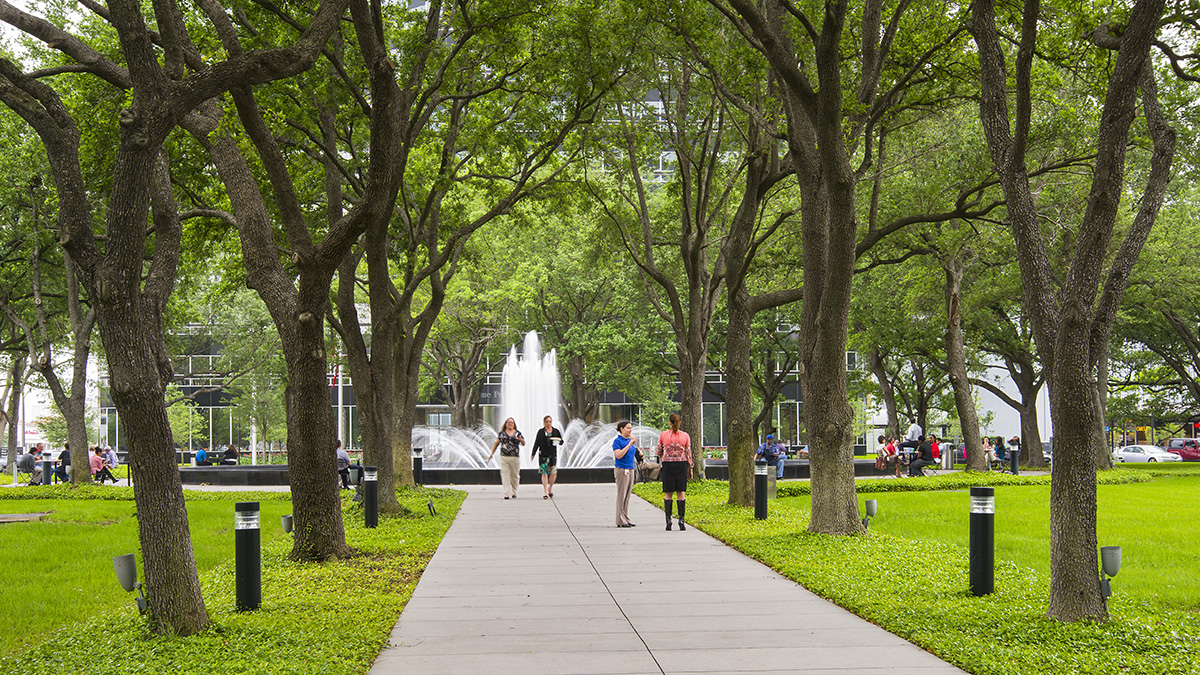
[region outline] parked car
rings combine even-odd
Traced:
[[[1147,445],[1128,445],[1117,450],[1116,455],[1119,462],[1132,463],[1163,462],[1176,462],[1181,461],[1180,455],[1165,450],[1159,446]]]
[[[1187,461],[1200,461],[1200,442],[1192,438],[1172,438],[1162,443],[1162,447],[1168,451],[1180,455],[1181,459]]]

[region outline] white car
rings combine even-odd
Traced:
[[[1169,452],[1158,446],[1148,445],[1130,445],[1117,449],[1116,454],[1117,461],[1129,463],[1168,462],[1177,462],[1182,461],[1180,455]]]

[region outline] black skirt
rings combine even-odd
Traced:
[[[660,476],[663,486],[663,493],[676,492],[686,492],[689,469],[689,463],[685,461],[669,461],[662,463]]]

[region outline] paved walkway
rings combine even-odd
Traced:
[[[526,485],[517,500],[503,501],[499,486],[465,487],[470,493],[370,672],[374,675],[503,673],[515,675],[717,673],[799,673],[818,672],[957,673],[961,672],[915,646],[814,595],[762,565],[696,530],[665,532],[662,512],[634,496],[630,513],[638,528],[615,528],[613,485],[562,485],[553,500],[541,500],[541,486]]]

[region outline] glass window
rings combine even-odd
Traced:
[[[723,421],[724,405],[720,403],[703,403],[702,408],[702,446],[725,446],[723,435],[724,426]]]

